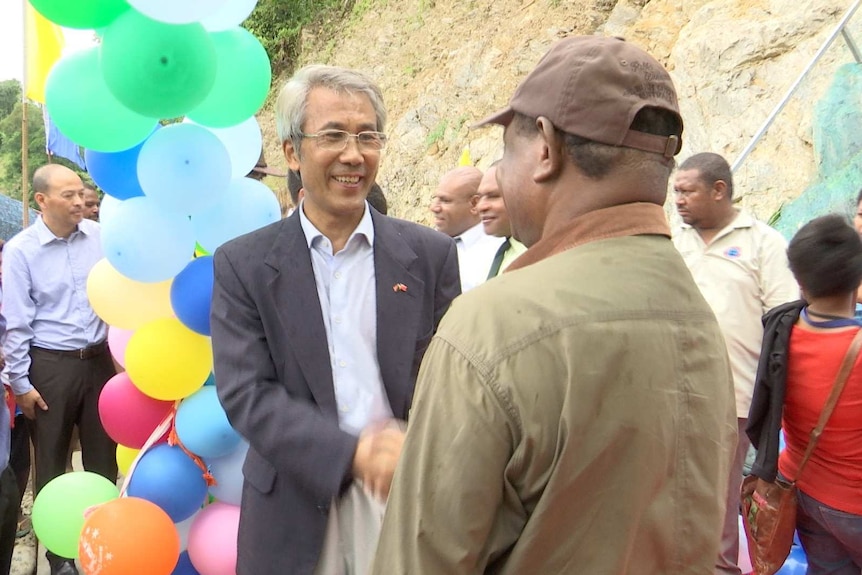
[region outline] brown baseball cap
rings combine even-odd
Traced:
[[[620,38],[593,36],[579,36],[565,39],[552,46],[536,67],[517,88],[507,107],[479,122],[475,127],[491,124],[509,125],[515,112],[532,118],[544,116],[562,131],[604,144],[627,147],[661,154],[670,159],[681,150],[680,135],[660,136],[629,129],[636,115],[643,108],[658,108],[674,113],[682,125],[675,88],[667,71],[658,61],[638,47]]]

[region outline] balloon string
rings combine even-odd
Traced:
[[[179,401],[178,399],[169,413],[155,429],[142,447],[130,466],[129,470],[125,477],[120,493],[120,497],[125,497],[128,486],[140,459],[151,447],[157,443],[166,432],[174,427],[174,422]]]
[[[171,426],[171,429],[168,438],[168,444],[172,446],[179,446],[186,455],[196,463],[203,473],[203,477],[205,480],[208,487],[217,486],[217,482],[202,459],[202,458],[187,449],[180,440],[176,430],[176,421],[174,416]],[[174,408],[174,414],[176,411],[176,404]]]

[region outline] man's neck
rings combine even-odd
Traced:
[[[78,225],[71,226],[61,225],[43,216],[43,221],[48,229],[58,238],[68,239],[77,229]]]
[[[732,223],[739,213],[731,206],[714,221],[704,226],[695,226],[696,230],[706,245],[710,244],[722,230]]]
[[[304,214],[308,219],[330,242],[332,246],[332,254],[338,253],[344,248],[351,235],[356,229],[364,214],[364,210],[355,215],[351,214],[347,217],[340,216],[333,216],[329,214],[321,213],[315,213],[311,214],[303,208]]]

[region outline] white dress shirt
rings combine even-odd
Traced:
[[[364,215],[342,250],[333,255],[331,242],[307,219],[300,203],[300,222],[308,244],[327,338],[340,429],[357,436],[369,424],[389,419],[393,416],[383,383],[377,356],[376,283],[374,260],[374,227],[367,204]]]
[[[481,222],[454,238],[457,248],[462,294],[486,281],[488,273],[499,246],[504,242],[505,238],[492,236],[485,234],[483,226]]]

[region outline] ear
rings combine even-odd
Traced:
[[[712,191],[714,197],[718,200],[722,200],[727,199],[727,183],[723,180],[718,180],[714,182]]]
[[[43,192],[36,192],[34,195],[34,199],[39,207],[43,209],[42,211],[44,211],[44,202],[45,204],[46,194]]]
[[[478,208],[478,204],[479,198],[478,194],[473,194],[469,199],[470,206],[470,210],[471,214],[475,215],[479,215]]]
[[[298,151],[295,148],[291,139],[288,139],[283,142],[283,152],[289,168],[294,171],[300,171],[300,164]]]
[[[552,124],[546,117],[541,116],[537,118],[536,123],[539,133],[536,144],[538,148],[538,154],[536,166],[533,172],[533,180],[538,183],[549,181],[557,177],[563,167],[563,143],[561,137]]]

